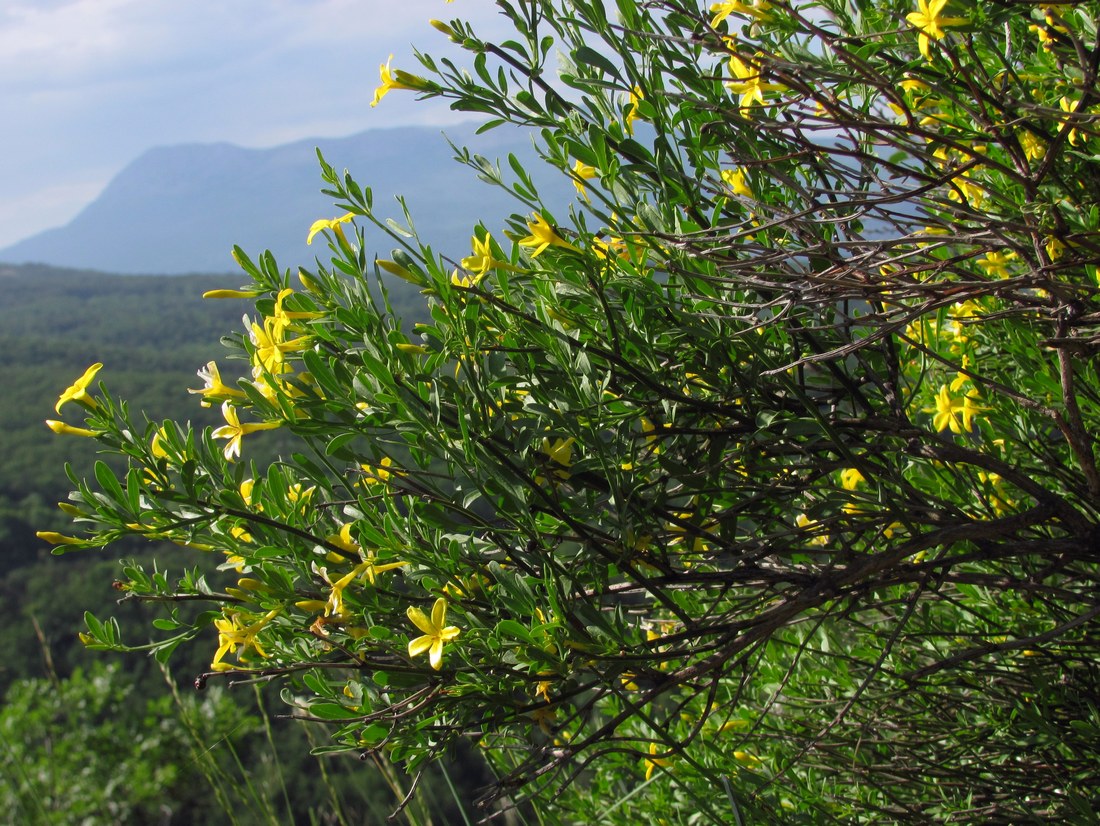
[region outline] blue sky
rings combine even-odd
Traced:
[[[185,143],[226,141],[249,147],[265,147],[309,137],[339,137],[370,128],[415,123],[443,123],[455,118],[442,103],[416,102],[410,93],[393,92],[374,110],[369,105],[378,82],[378,66],[393,52],[393,67],[416,69],[411,46],[436,56],[454,51],[446,39],[427,24],[430,18],[471,20],[487,37],[505,30],[490,0],[400,0],[396,3],[373,0],[0,0],[0,244],[0,248],[46,228],[62,225],[94,199],[114,174],[149,147]]]

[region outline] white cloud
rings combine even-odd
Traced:
[[[456,50],[427,23],[431,17],[468,16],[489,30],[502,28],[495,5],[483,0],[447,5],[441,0],[139,0],[0,0],[0,137],[0,198],[4,243],[67,220],[73,212],[56,211],[54,205],[94,195],[107,177],[153,145],[224,141],[250,146],[268,146],[309,137],[342,136],[369,128],[412,123],[442,123],[457,119],[442,102],[416,103],[412,94],[392,94],[375,110],[368,106],[378,81],[378,65],[394,52],[394,65],[415,70],[411,43],[434,55]]]

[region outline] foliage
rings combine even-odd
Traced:
[[[92,824],[163,822],[179,814],[201,819],[215,814],[206,800],[205,782],[195,763],[200,751],[180,747],[191,739],[168,694],[153,698],[141,697],[118,665],[97,664],[88,672],[78,669],[65,680],[24,680],[13,686],[0,712],[0,800],[9,821],[30,824],[64,822]],[[245,717],[223,692],[205,696],[201,703],[189,698],[187,714],[206,731],[236,739],[259,724]]]
[[[208,376],[204,401],[222,405],[225,425],[200,431],[175,422],[138,425],[104,383],[67,391],[86,418],[56,428],[128,459],[124,475],[98,463],[67,505],[84,535],[42,534],[64,550],[97,546],[134,533],[220,556],[223,578],[126,570],[129,593],[166,604],[158,655],[200,635],[213,660],[200,681],[280,679],[297,714],[333,726],[334,748],[385,754],[417,772],[463,738],[477,741],[502,775],[484,802],[541,795],[549,819],[579,811],[587,822],[634,822],[661,811],[667,822],[860,822],[1087,817],[1097,805],[1098,473],[1097,277],[1096,4],[900,3],[618,3],[615,20],[601,1],[500,0],[516,39],[489,44],[459,20],[432,25],[473,54],[471,72],[421,54],[426,77],[384,66],[378,100],[394,89],[450,99],[454,108],[536,128],[543,156],[578,186],[569,215],[550,215],[521,163],[499,167],[460,150],[459,160],[516,195],[523,212],[473,228],[472,254],[450,258],[374,208],[371,191],[322,161],[327,190],[345,214],[313,225],[332,257],[300,272],[301,292],[268,254],[254,262],[237,250],[258,313],[230,346],[247,368]],[[269,427],[293,434],[295,449],[267,467],[236,459]],[[421,288],[430,320],[408,328],[387,300],[391,283]],[[382,260],[364,250],[358,222],[389,226],[399,248]],[[90,618],[87,645],[125,650],[118,623]],[[175,603],[200,598],[210,609],[184,622]]]

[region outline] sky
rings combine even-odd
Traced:
[[[394,68],[417,70],[412,46],[435,57],[456,52],[446,38],[428,25],[430,18],[470,20],[486,38],[503,32],[506,26],[490,0],[400,0],[394,3],[377,0],[0,0],[0,248],[68,221],[97,196],[116,173],[150,147],[224,141],[255,149],[312,137],[343,137],[369,128],[452,122],[457,117],[441,102],[417,102],[410,92],[393,92],[373,110],[369,105],[379,78],[379,66],[392,52]]]

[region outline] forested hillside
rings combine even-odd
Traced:
[[[289,720],[267,719],[273,741],[265,731],[264,710],[252,692],[194,694],[189,685],[207,661],[181,650],[171,661],[175,697],[153,658],[88,652],[78,641],[85,609],[148,623],[155,613],[136,602],[118,605],[116,559],[134,557],[174,572],[184,566],[176,546],[119,542],[111,559],[79,554],[55,557],[34,533],[64,522],[56,503],[65,500],[72,485],[62,471],[67,461],[86,468],[96,449],[89,440],[57,438],[43,423],[54,414],[59,392],[92,363],[102,362],[113,387],[153,418],[176,417],[206,425],[221,422],[218,407],[204,408],[184,388],[201,386],[195,370],[224,353],[219,337],[242,328],[243,301],[202,300],[204,290],[237,286],[240,275],[160,277],[124,276],[35,265],[0,267],[0,343],[8,357],[0,363],[0,457],[0,713],[0,805],[5,806],[4,822],[58,823],[89,816],[88,823],[139,823],[171,815],[171,822],[213,822],[225,819],[227,805],[237,807],[237,824],[306,821],[321,807],[328,813],[380,796],[388,807],[396,804],[381,775],[352,758],[330,763],[323,783],[304,728]],[[238,760],[251,768],[241,796],[231,787]],[[135,792],[116,797],[110,790],[125,785]],[[269,452],[279,449],[279,434],[271,434]]]

